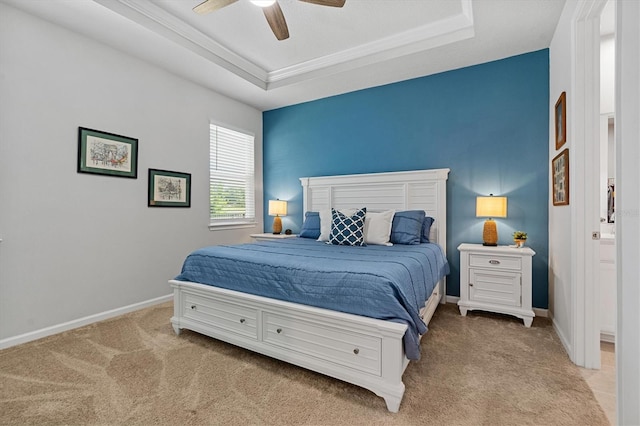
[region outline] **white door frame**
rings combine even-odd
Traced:
[[[599,173],[593,173],[599,170],[600,152],[599,126],[600,106],[600,16],[607,0],[585,0],[577,9],[572,21],[572,30],[574,46],[572,111],[574,123],[570,157],[570,178],[573,183],[570,205],[572,218],[571,238],[575,245],[572,251],[571,286],[573,290],[572,309],[572,344],[573,350],[572,361],[578,365],[590,368],[600,368],[599,291],[599,241],[592,239],[592,232],[600,230],[599,213]]]
[[[616,203],[616,238],[617,294],[618,302],[616,340],[617,402],[617,423],[623,425],[640,425],[640,329],[640,287],[639,283],[640,269],[640,247],[638,243],[640,236],[640,171],[637,166],[640,161],[640,54],[640,2],[633,0],[626,1],[618,0],[616,14],[616,185],[617,192]]]

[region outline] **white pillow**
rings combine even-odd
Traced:
[[[331,232],[331,226],[332,220],[331,207],[327,210],[319,210],[320,222],[320,229],[321,233],[317,241],[329,241],[329,237]],[[339,211],[346,216],[349,217],[355,214],[358,209],[354,208],[350,208],[346,209],[340,209]]]
[[[389,246],[393,245],[390,241],[390,236],[393,219],[395,212],[394,210],[387,210],[389,211],[377,212],[367,212],[365,217],[364,232],[364,239],[366,244],[379,245],[385,245]]]

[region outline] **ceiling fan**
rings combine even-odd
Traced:
[[[282,40],[289,38],[289,34],[287,24],[283,13],[277,1],[278,0],[249,0],[254,4],[262,8],[267,21],[277,39]],[[239,0],[206,0],[193,8],[193,11],[203,15],[217,10],[237,2]],[[324,6],[341,7],[345,4],[345,0],[298,0],[305,2]]]

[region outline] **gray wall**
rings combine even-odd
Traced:
[[[261,177],[262,116],[258,110],[215,93],[103,45],[0,3],[0,237],[4,240],[0,245],[0,342],[11,337],[170,294],[167,281],[178,273],[185,254],[202,245],[248,241],[248,233],[262,231],[261,221],[255,228],[232,231],[208,231],[208,126],[210,119],[256,134],[257,192],[258,218],[262,218]],[[76,173],[78,126],[106,131],[139,139],[138,179],[129,179]],[[147,208],[147,177],[148,167],[192,173],[192,208]]]

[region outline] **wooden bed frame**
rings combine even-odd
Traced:
[[[363,387],[384,398],[389,411],[398,412],[405,389],[401,378],[409,362],[403,351],[403,338],[407,325],[262,297],[202,284],[172,280],[170,284],[174,290],[174,315],[170,320],[177,335],[181,329],[187,329]],[[439,244],[446,250],[446,184],[449,168],[417,171],[301,178],[303,189],[303,211],[319,211],[330,207],[341,208],[366,206],[369,211],[393,209],[398,210],[424,209],[435,221],[431,229],[430,240]],[[443,303],[446,295],[445,278],[436,287],[420,313],[427,325],[439,303]]]

